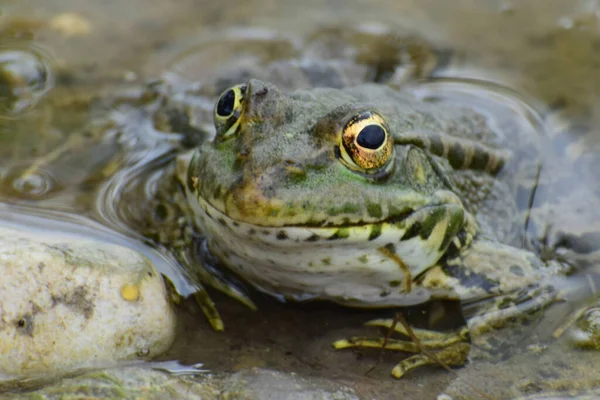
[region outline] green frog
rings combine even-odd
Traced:
[[[416,305],[434,299],[456,299],[467,303],[493,297],[504,309],[490,307],[473,318],[469,331],[488,329],[490,320],[498,326],[498,321],[524,314],[523,309],[506,309],[509,297],[528,297],[538,308],[556,299],[556,291],[539,283],[570,272],[568,264],[541,259],[538,255],[517,245],[524,240],[526,217],[516,199],[515,173],[535,179],[537,165],[530,156],[539,154],[539,134],[533,124],[499,121],[474,108],[419,97],[417,88],[370,84],[341,88],[315,88],[284,92],[268,82],[255,79],[227,88],[214,103],[215,137],[179,162],[178,172],[198,229],[208,237],[208,249],[222,263],[261,291],[291,300],[326,300],[353,307],[378,308]],[[443,349],[436,358],[450,365],[464,364],[468,350],[469,329],[447,334],[418,330],[413,331],[425,348]],[[384,347],[416,352],[422,349],[414,343],[382,338],[352,338],[334,342],[334,347]],[[392,372],[397,378],[416,366],[432,362],[426,356],[418,355],[400,362]],[[410,335],[400,324],[391,320],[377,320],[370,323]]]
[[[205,239],[210,255],[254,287],[275,297],[297,301],[324,300],[350,307],[383,309],[412,306],[433,300],[459,300],[468,308],[468,327],[447,333],[415,329],[409,332],[395,319],[381,319],[369,322],[416,340],[357,337],[336,341],[333,347],[382,347],[419,353],[400,362],[392,372],[397,378],[416,366],[439,361],[451,365],[465,364],[470,339],[510,320],[518,319],[560,298],[555,283],[575,268],[531,239],[530,231],[549,215],[542,206],[534,210],[546,137],[540,115],[514,92],[489,83],[461,80],[425,79],[431,71],[432,52],[420,43],[372,35],[367,44],[356,48],[375,50],[350,61],[336,56],[315,61],[317,50],[328,46],[307,43],[303,53],[313,53],[309,60],[298,55],[285,54],[249,67],[243,61],[239,70],[226,69],[196,85],[157,82],[130,92],[103,107],[114,112],[89,128],[109,150],[115,141],[129,153],[99,169],[103,178],[113,176],[100,195],[92,194],[93,203],[114,205],[95,198],[107,195],[113,183],[126,212],[140,215],[113,215],[112,208],[99,213],[110,221],[131,218],[148,224],[134,228],[177,251],[190,246],[190,220]],[[212,285],[252,306],[251,302],[234,288],[198,268]],[[217,312],[204,291],[197,296],[215,329],[222,329]],[[149,166],[159,171],[149,180],[158,195],[145,205],[140,201],[150,190],[139,177]],[[576,248],[583,233],[578,232],[565,247]],[[234,47],[234,52],[261,46],[246,43]],[[413,64],[406,66],[398,54],[405,50]],[[172,155],[190,146],[193,150],[173,161]],[[430,348],[440,350],[434,360],[422,351]],[[184,263],[194,264],[182,251]],[[141,190],[129,190],[141,181]]]

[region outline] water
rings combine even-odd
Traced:
[[[173,223],[171,210],[157,210],[151,198],[175,152],[211,134],[213,98],[244,66],[265,66],[273,59],[300,59],[300,64],[316,59],[363,59],[366,65],[386,65],[398,58],[408,61],[399,70],[367,67],[356,69],[337,60],[336,68],[348,69],[351,84],[362,75],[399,84],[432,72],[436,78],[414,87],[416,94],[432,101],[459,101],[470,105],[482,90],[490,101],[482,108],[508,113],[542,137],[548,147],[546,157],[535,161],[541,172],[523,178],[542,182],[535,194],[521,198],[523,204],[541,205],[549,198],[559,200],[559,210],[584,210],[565,213],[540,208],[536,220],[545,222],[542,227],[523,223],[524,235],[549,246],[565,242],[565,232],[578,236],[588,231],[597,213],[587,211],[600,201],[597,186],[573,182],[595,182],[600,166],[597,155],[600,148],[600,28],[596,1],[403,1],[307,3],[255,1],[229,3],[182,1],[174,8],[169,1],[116,3],[30,0],[4,3],[4,16],[0,23],[0,65],[15,85],[13,91],[0,91],[0,202],[0,222],[42,226],[47,218],[58,222],[50,227],[128,245],[150,257],[184,295],[200,287],[193,274],[178,267],[175,259],[161,247],[151,248],[139,233],[142,217],[149,214],[165,219],[165,227]],[[330,305],[281,304],[257,293],[250,294],[259,311],[254,313],[235,301],[211,291],[226,326],[225,333],[214,333],[191,300],[178,310],[180,321],[178,341],[164,359],[176,359],[191,364],[201,362],[212,371],[229,371],[252,366],[262,366],[312,376],[324,376],[358,388],[366,398],[431,398],[447,388],[476,396],[464,382],[504,399],[515,385],[544,376],[544,367],[560,360],[575,366],[560,378],[578,380],[598,379],[589,368],[600,356],[595,352],[575,353],[560,344],[540,356],[524,354],[500,365],[482,362],[458,371],[457,375],[434,369],[419,370],[398,383],[387,376],[397,357],[388,353],[374,371],[366,374],[377,360],[378,352],[338,352],[328,350],[332,339],[364,332],[359,325],[374,314]],[[130,103],[153,104],[139,89],[147,79],[169,79],[181,100],[195,99],[194,130],[185,141],[181,135],[160,130]],[[441,67],[410,62],[401,41],[408,36],[433,45]],[[371,37],[392,25],[396,37],[380,42]],[[208,84],[215,75],[224,78],[219,87]],[[586,263],[585,255],[562,254]],[[562,193],[580,192],[560,203]],[[115,100],[104,100],[118,90],[123,91]],[[116,127],[124,124],[134,131],[121,132]],[[347,24],[357,29],[338,29]]]

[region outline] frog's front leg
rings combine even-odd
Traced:
[[[414,336],[392,319],[371,321],[368,325],[390,329],[408,338],[404,340],[377,338],[355,337],[336,341],[333,345],[336,349],[352,347],[373,347],[419,353],[402,361],[393,369],[392,374],[398,378],[402,376],[408,371],[422,365],[439,364],[450,366],[460,366],[466,363],[472,340],[484,350],[494,350],[485,345],[485,334],[492,330],[506,326],[512,321],[527,318],[558,299],[560,294],[553,286],[550,278],[563,271],[561,266],[554,264],[545,264],[531,252],[495,243],[479,241],[474,241],[468,250],[451,260],[445,259],[416,279],[415,284],[437,294],[437,299],[463,299],[463,312],[468,316],[468,325],[455,332],[444,333],[413,328]]]

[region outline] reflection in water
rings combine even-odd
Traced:
[[[53,191],[60,190],[58,184],[51,174],[45,170],[37,168],[31,172],[29,166],[21,167],[15,166],[0,173],[0,182],[3,194],[13,197],[35,200],[43,198]]]

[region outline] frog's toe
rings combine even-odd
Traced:
[[[401,351],[415,353],[419,353],[419,348],[415,343],[407,341],[395,339],[391,339],[366,337],[350,337],[352,338],[343,339],[335,341],[332,345],[337,350],[347,348],[383,348],[391,350]]]
[[[398,363],[392,370],[391,374],[398,379],[402,377],[407,372],[422,366],[431,365],[437,365],[449,367],[454,366],[459,367],[465,365],[468,359],[468,355],[470,350],[470,344],[466,342],[457,343],[441,350],[433,354],[425,354],[421,353],[407,358]]]
[[[214,303],[206,291],[203,289],[194,293],[194,297],[197,303],[213,329],[216,331],[224,331],[224,325],[219,313],[216,308]]]

